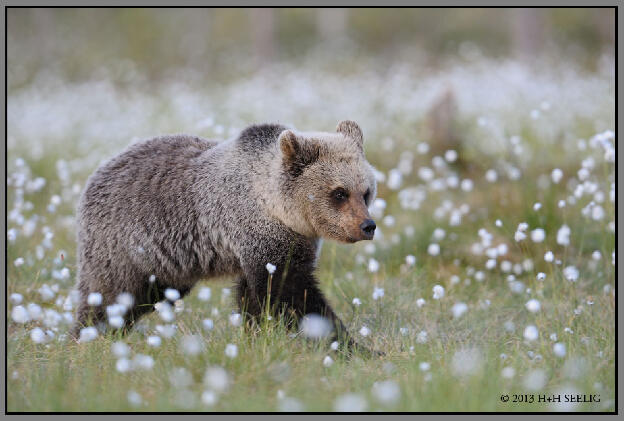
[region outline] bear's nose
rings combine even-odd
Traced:
[[[372,237],[376,228],[376,223],[371,219],[366,219],[360,226],[360,227],[362,231],[365,235],[367,237]]]

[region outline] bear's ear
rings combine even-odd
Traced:
[[[290,130],[284,130],[280,135],[278,139],[280,149],[283,155],[283,161],[288,173],[295,177],[301,174],[304,168],[318,160],[320,153],[320,145],[315,141],[296,137],[295,133]]]
[[[296,135],[290,130],[284,130],[279,136],[278,140],[282,153],[287,161],[291,161],[297,154],[298,148],[299,147]]]
[[[336,130],[337,132],[342,134],[346,137],[352,140],[361,148],[363,147],[363,134],[358,124],[353,121],[349,120],[344,120],[339,123]]]

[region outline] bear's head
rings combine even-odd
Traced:
[[[372,167],[364,156],[362,131],[355,122],[346,120],[339,123],[337,127],[337,133],[308,133],[285,130],[280,134],[278,140],[281,153],[281,190],[294,205],[290,208],[297,213],[296,218],[304,218],[290,228],[302,233],[349,243],[373,238],[376,226],[369,214],[368,207],[376,197],[376,182]],[[306,232],[301,232],[304,225]]]

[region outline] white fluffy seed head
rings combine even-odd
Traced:
[[[198,295],[198,299],[205,302],[210,300],[211,296],[211,289],[208,287],[201,287],[199,290]]]
[[[362,395],[349,393],[344,395],[339,396],[334,403],[334,408],[336,412],[362,412],[366,410],[368,406],[366,399]]]
[[[455,303],[451,309],[454,318],[458,318],[462,316],[463,314],[467,312],[468,308],[466,304],[462,302],[457,302],[459,303]]]
[[[530,325],[525,328],[523,335],[524,337],[527,341],[534,341],[538,339],[539,333],[537,327],[533,325]]]
[[[227,344],[225,350],[225,355],[229,358],[235,358],[238,354],[238,349],[236,345],[234,344]]]
[[[93,340],[98,337],[98,332],[96,328],[91,326],[91,327],[82,328],[80,331],[79,338],[79,342],[83,343],[85,342],[89,342]]]
[[[203,380],[205,386],[214,391],[220,393],[224,391],[229,387],[230,383],[230,377],[226,370],[222,367],[218,366],[211,366],[206,369]]]
[[[433,299],[439,300],[440,299],[444,297],[445,293],[445,288],[440,285],[435,285],[432,290],[433,290]]]
[[[22,324],[26,323],[31,320],[30,319],[30,315],[28,311],[23,306],[19,305],[13,308],[11,312],[11,318],[12,318],[14,322]]]
[[[302,333],[305,337],[316,339],[323,338],[329,335],[332,331],[332,325],[328,319],[319,315],[313,314],[309,314],[304,317],[302,321],[301,328]]]
[[[176,289],[171,288],[167,288],[165,291],[165,296],[167,299],[168,300],[174,302],[180,298],[180,294],[178,290]]]
[[[102,304],[102,300],[103,298],[101,293],[97,292],[93,292],[88,295],[87,300],[87,304],[91,306],[98,306]]]
[[[395,381],[387,380],[388,381],[375,382],[372,387],[371,394],[376,400],[383,404],[388,405],[396,403],[400,399],[401,391],[399,385]]]
[[[539,301],[535,299],[530,299],[525,305],[526,309],[530,312],[535,313],[539,311],[541,307],[541,305]]]

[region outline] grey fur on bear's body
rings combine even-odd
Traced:
[[[342,128],[344,140],[333,135],[321,135],[303,138],[280,125],[256,125],[245,129],[238,138],[219,143],[187,135],[164,136],[134,144],[121,154],[101,166],[89,179],[78,208],[78,288],[81,295],[74,335],[86,324],[106,320],[105,307],[114,303],[121,293],[130,293],[134,298],[134,306],[124,315],[127,325],[131,325],[142,314],[153,310],[153,303],[163,299],[165,288],[175,288],[184,296],[202,278],[235,274],[238,304],[249,316],[257,316],[262,311],[268,287],[267,262],[277,266],[271,289],[271,302],[287,307],[298,317],[311,313],[321,314],[333,320],[338,333],[346,330],[324,299],[313,274],[320,245],[318,222],[306,217],[311,212],[326,215],[321,222],[349,212],[362,216],[361,206],[334,208],[326,203],[314,202],[313,193],[307,194],[310,203],[301,204],[303,194],[321,179],[331,164],[334,155],[351,163],[340,170],[342,179],[354,178],[353,187],[371,184],[368,204],[376,192],[369,166],[361,152],[361,137],[353,142],[350,125]],[[100,292],[104,298],[101,306],[91,308],[86,301],[90,292]],[[328,222],[329,236],[344,236],[340,227]],[[316,164],[304,180],[301,173]],[[152,274],[157,278],[153,284],[148,280]],[[300,185],[305,180],[310,187]]]

